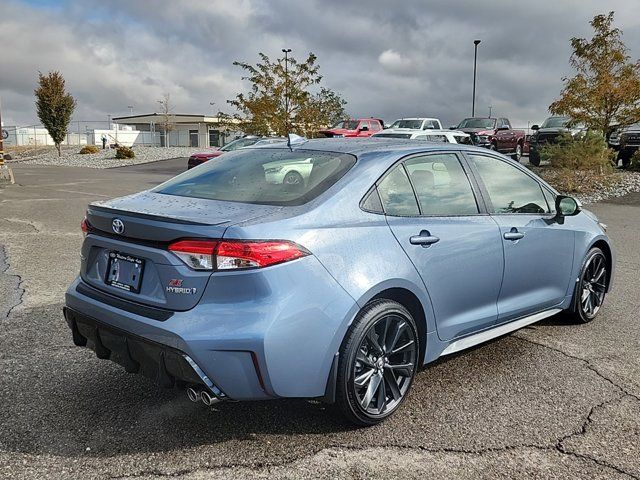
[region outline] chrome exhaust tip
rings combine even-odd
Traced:
[[[201,392],[201,399],[203,403],[207,406],[212,406],[212,405],[221,401],[219,398],[211,394],[207,391],[206,390]]]
[[[203,393],[201,389],[197,387],[190,387],[188,388],[187,389],[187,395],[190,401],[196,403],[200,401]]]

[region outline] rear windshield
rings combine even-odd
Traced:
[[[222,155],[184,173],[154,188],[152,192],[178,196],[257,204],[288,206],[304,204],[324,192],[346,173],[355,163],[356,159],[353,155],[305,150],[293,150],[261,148],[240,150]]]
[[[420,129],[422,126],[422,120],[414,119],[410,120],[406,119],[400,119],[402,120],[398,120],[392,124],[390,128],[401,128],[416,129]]]

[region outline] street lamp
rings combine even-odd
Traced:
[[[282,51],[285,55],[285,128],[288,135],[289,131],[288,120],[289,122],[288,111],[289,106],[288,103],[288,54],[293,50],[289,49],[282,49]]]
[[[476,85],[476,81],[477,59],[477,50],[478,46],[481,42],[481,40],[476,39],[478,40],[474,40],[474,60],[473,83],[473,88],[472,111],[472,117],[476,116],[475,115],[475,105]]]
[[[129,109],[130,113],[130,115],[133,115],[133,108],[135,108],[131,105],[130,104],[127,108]]]

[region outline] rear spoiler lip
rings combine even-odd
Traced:
[[[199,222],[192,220],[188,220],[181,218],[164,215],[158,215],[127,210],[123,210],[93,205],[88,205],[87,210],[88,215],[92,211],[98,211],[106,213],[125,215],[130,217],[143,218],[181,224],[190,225],[213,226],[223,225],[233,223],[229,220],[215,223],[209,223]]]

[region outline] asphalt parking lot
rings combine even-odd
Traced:
[[[436,363],[419,374],[407,404],[386,423],[369,429],[354,429],[322,404],[303,400],[223,404],[212,410],[188,401],[183,391],[157,389],[143,377],[129,374],[111,362],[98,360],[90,350],[74,347],[61,312],[64,291],[79,270],[80,224],[87,202],[122,195],[153,186],[185,168],[185,159],[109,170],[14,165],[17,185],[0,188],[0,459],[0,478],[157,478],[168,476],[191,478],[369,478],[380,477],[449,479],[542,478],[640,479],[640,247],[640,193],[589,207],[607,224],[618,253],[616,284],[599,319],[588,325],[574,326],[557,317]]]

